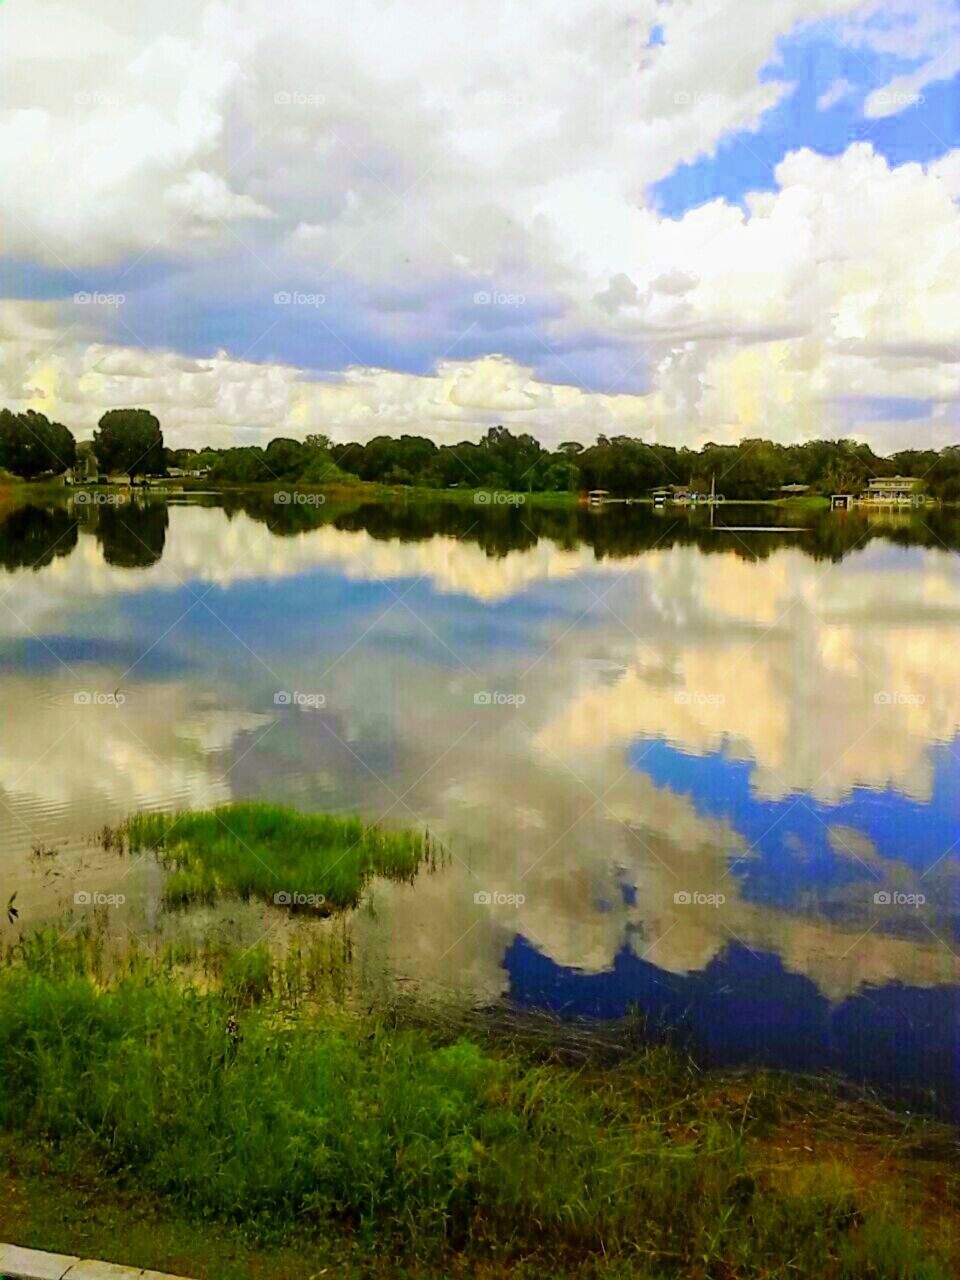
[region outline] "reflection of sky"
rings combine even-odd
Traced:
[[[490,993],[530,994],[543,972],[577,1006],[620,1009],[631,994],[672,1015],[693,1002],[731,1052],[755,1034],[772,1049],[815,1025],[813,1058],[828,1060],[836,1008],[866,989],[945,990],[957,977],[953,954],[912,915],[875,915],[871,896],[879,887],[955,894],[956,854],[951,852],[922,884],[918,878],[954,841],[960,719],[960,671],[945,659],[960,621],[960,561],[937,551],[895,548],[879,542],[833,566],[786,547],[760,562],[679,545],[600,561],[590,546],[560,548],[549,540],[498,556],[449,535],[401,543],[327,526],[282,539],[242,513],[173,507],[161,561],[138,570],[105,564],[97,540],[82,531],[75,551],[39,570],[5,574],[18,617],[0,611],[0,690],[6,712],[0,738],[0,893],[25,886],[4,876],[15,848],[27,863],[31,840],[84,835],[138,807],[198,806],[251,796],[430,825],[457,854],[445,875],[382,891],[364,944],[383,954],[385,968]],[[522,911],[480,915],[472,899],[478,887],[525,893]],[[675,906],[677,889],[717,889],[729,897],[723,911]],[[121,682],[127,700],[121,708],[75,708],[76,687],[112,692]],[[323,709],[277,708],[277,690],[324,694]],[[918,708],[876,707],[877,689],[925,693]],[[956,905],[943,898],[923,918],[950,940]],[[477,690],[523,691],[522,707],[476,705]],[[518,934],[528,939],[522,973],[514,968]],[[723,983],[754,993],[735,1003]],[[741,973],[744,955],[763,964]]]
[[[567,1017],[619,1018],[634,1009],[641,1010],[651,1031],[665,1030],[685,1041],[710,1062],[724,1066],[752,1062],[800,1070],[834,1069],[932,1101],[939,1109],[960,1119],[960,987],[927,990],[895,983],[880,989],[870,987],[835,1004],[825,999],[808,979],[785,970],[777,956],[752,952],[734,943],[698,974],[669,975],[624,947],[608,972],[590,975],[556,964],[518,937],[504,956],[512,998],[519,1003],[551,1008]]]
[[[956,753],[957,743],[930,747],[934,781],[929,801],[923,804],[889,787],[883,790],[855,787],[838,803],[826,803],[811,795],[794,793],[772,800],[757,795],[751,786],[752,763],[731,758],[722,752],[693,756],[662,740],[643,744],[633,752],[637,766],[658,785],[690,797],[698,814],[726,820],[743,837],[754,857],[741,860],[736,869],[747,897],[787,906],[801,895],[809,893],[819,878],[835,883],[875,877],[868,865],[851,855],[833,833],[837,827],[849,828],[867,838],[880,857],[902,862],[922,873],[938,863],[957,841],[960,791],[960,758]]]

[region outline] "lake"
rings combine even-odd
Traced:
[[[140,808],[169,810],[257,797],[431,830],[447,849],[447,865],[410,885],[378,883],[350,923],[356,961],[372,985],[414,987],[610,1019],[634,1011],[687,1037],[709,1061],[834,1069],[960,1114],[960,890],[960,663],[960,522],[948,512],[878,517],[725,506],[717,512],[637,507],[560,508],[455,502],[432,505],[319,503],[309,495],[280,506],[268,495],[178,495],[118,504],[35,500],[0,513],[0,786],[0,906],[15,892],[23,928],[63,914],[67,930],[120,894],[117,923],[147,946],[165,931],[156,866],[102,849],[96,833]],[[238,905],[218,925],[254,942],[285,928],[282,910]],[[788,523],[792,532],[743,529]]]

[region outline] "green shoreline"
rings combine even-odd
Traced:
[[[171,478],[168,484],[138,487],[132,492],[147,496],[163,496],[173,493],[223,494],[244,493],[272,494],[281,492],[322,494],[334,501],[394,500],[423,503],[448,502],[469,505],[573,507],[587,505],[587,495],[578,492],[556,491],[514,491],[487,487],[467,488],[429,488],[417,486],[390,486],[375,482],[359,481],[355,484],[328,485],[299,482],[284,483],[275,481],[245,483]],[[829,499],[821,495],[810,495],[805,497],[736,499],[723,505],[783,507],[798,510],[829,510]],[[74,490],[56,482],[0,481],[0,494],[18,495],[68,496]],[[127,491],[126,486],[90,483],[74,486],[82,490]],[[653,498],[646,496],[631,498],[632,504],[653,507]],[[499,501],[489,504],[478,500],[478,495],[497,495]],[[689,503],[674,508],[678,510],[690,509]],[[623,506],[622,499],[610,505]],[[705,507],[707,503],[698,503],[695,508]]]
[[[839,1080],[763,1070],[704,1070],[680,1048],[653,1037],[638,1016],[612,1024],[570,1023],[504,1006],[473,1010],[407,996],[374,1008],[347,1000],[350,942],[335,923],[308,917],[287,950],[232,945],[150,948],[128,936],[114,953],[101,923],[19,935],[6,926],[0,990],[0,1240],[214,1280],[242,1277],[403,1276],[426,1280],[449,1276],[719,1278],[822,1276],[834,1280],[945,1280],[960,1264],[960,1147],[955,1128],[895,1109]],[[360,850],[330,908],[355,904],[369,871],[409,879],[427,859],[416,837],[264,805],[239,805],[211,814],[137,818],[103,838],[116,853],[153,848],[161,865],[212,871],[218,892],[270,899],[262,874],[281,873],[289,889],[308,894],[330,881],[332,856]]]

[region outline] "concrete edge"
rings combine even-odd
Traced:
[[[186,1280],[186,1278],[98,1260],[87,1260],[71,1255],[63,1255],[23,1248],[12,1244],[0,1243],[0,1276],[10,1280],[68,1280],[118,1280]]]

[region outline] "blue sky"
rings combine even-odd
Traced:
[[[760,71],[761,79],[782,80],[796,87],[780,103],[765,114],[758,130],[738,130],[724,137],[714,153],[682,166],[653,186],[653,197],[659,209],[675,219],[690,209],[715,198],[740,203],[750,191],[776,190],[775,167],[786,153],[805,146],[825,155],[838,155],[854,142],[867,141],[893,165],[934,160],[960,145],[960,76],[925,87],[921,101],[895,115],[877,119],[864,117],[865,98],[893,77],[916,69],[922,60],[889,54],[868,54],[847,45],[819,25],[780,41],[777,56]],[[817,100],[843,82],[848,86],[842,97],[822,110]]]

